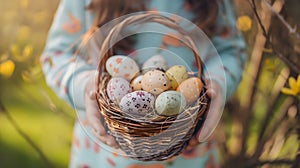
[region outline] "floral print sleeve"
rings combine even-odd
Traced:
[[[84,62],[83,60],[77,59],[81,57],[74,56],[80,42],[81,37],[86,30],[85,20],[85,16],[86,10],[85,11],[86,2],[82,0],[62,0],[57,10],[57,12],[52,25],[50,29],[45,49],[41,58],[41,62],[46,79],[48,84],[58,95],[60,97],[66,100],[73,106],[80,108],[84,107],[83,102],[84,87],[87,80],[87,78],[92,67]],[[82,85],[79,87],[73,86],[73,84],[79,83]],[[74,102],[72,97],[78,97],[79,99]]]

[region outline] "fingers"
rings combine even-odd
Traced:
[[[105,129],[103,125],[100,120],[100,113],[98,108],[97,107],[95,100],[93,100],[88,97],[87,96],[86,105],[86,110],[87,118],[89,121],[90,125],[95,132],[100,135],[105,135],[106,133]]]
[[[209,97],[213,99],[214,98],[217,96],[217,92],[219,92],[219,86],[212,81],[210,80],[205,80],[207,90],[207,94]]]
[[[89,122],[94,134],[98,140],[99,139],[102,142],[112,147],[117,148],[118,148],[118,146],[115,140],[111,135],[107,134],[107,133],[102,123],[101,122],[100,118],[101,116],[99,111],[98,110],[97,106],[93,105],[88,105],[86,109],[87,117],[89,121]],[[92,101],[94,100],[89,100]],[[91,104],[90,102],[89,104]]]
[[[117,148],[118,148],[118,146],[115,140],[111,135],[107,134],[107,133],[100,119],[101,117],[96,100],[96,92],[91,90],[90,92],[86,94],[85,98],[86,110],[87,118],[95,136],[98,139],[102,142],[112,147]]]
[[[99,134],[93,131],[94,134],[96,138],[100,140],[102,143],[107,144],[107,145],[118,149],[119,147],[117,143],[116,142],[114,137],[108,134],[103,135],[99,135]]]

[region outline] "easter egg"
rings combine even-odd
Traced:
[[[132,80],[130,85],[131,85],[132,90],[135,91],[142,90],[142,83],[143,75],[140,75],[138,76]]]
[[[162,93],[156,98],[155,105],[155,109],[157,113],[157,114],[165,116],[171,116],[176,115],[183,111],[186,105],[186,101],[184,96],[182,96],[179,92],[175,91],[167,91]]]
[[[155,55],[150,58],[143,64],[142,68],[142,72],[145,73],[148,71],[155,69],[160,69],[165,71],[167,68],[167,63],[164,57],[160,55]]]
[[[170,89],[175,90],[176,90],[179,85],[185,80],[188,78],[188,74],[186,68],[184,66],[180,65],[176,65],[174,66],[173,66],[166,71],[166,74],[170,80]]]
[[[137,64],[134,60],[129,57],[120,55],[116,55],[109,58],[106,62],[106,69],[109,74],[113,77],[120,77],[124,78],[129,81],[139,74],[139,68]]]
[[[142,86],[143,90],[144,90],[151,93],[155,95],[157,95],[168,89],[169,89],[170,85],[169,79],[168,78],[164,72],[157,70],[152,70],[147,72],[146,72],[143,77],[142,82]]]
[[[153,95],[147,92],[143,91],[135,91],[125,95],[121,100],[120,104],[120,108],[123,112],[134,113],[147,113],[151,111],[153,112],[155,99]]]
[[[200,79],[196,77],[191,77],[193,78],[189,78],[184,81],[178,86],[177,91],[181,93],[186,99],[187,103],[189,104],[193,102],[198,98],[199,98],[202,88],[203,85],[201,80]]]
[[[122,78],[116,77],[115,78],[111,78],[107,85],[107,94],[110,100],[117,104],[121,101],[121,100],[126,94],[131,92],[132,90],[128,81]]]

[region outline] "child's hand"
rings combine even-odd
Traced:
[[[213,132],[217,125],[222,115],[224,104],[224,102],[221,93],[221,88],[215,81],[209,80],[206,81],[207,87],[207,93],[211,100],[210,108],[208,112],[207,116],[202,127],[198,132],[196,135],[196,137],[192,137],[188,144],[187,149],[188,150],[198,145],[198,144],[208,140],[210,136]]]
[[[118,146],[113,136],[112,136],[108,134],[107,133],[100,119],[101,116],[99,110],[96,100],[96,93],[95,78],[98,78],[96,77],[94,78],[92,78],[88,81],[85,92],[85,102],[86,112],[87,118],[89,122],[89,125],[92,127],[94,135],[102,142],[112,147],[117,148],[118,148]]]

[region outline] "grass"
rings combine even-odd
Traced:
[[[58,112],[55,113],[46,105],[50,102],[44,101],[45,97],[40,94],[37,85],[25,84],[19,87],[8,82],[9,86],[9,90],[5,90],[1,93],[3,102],[7,110],[24,132],[29,135],[32,140],[36,143],[50,161],[57,167],[67,167],[69,156],[72,133],[73,122],[69,119],[71,118],[61,117]],[[38,155],[38,154],[17,132],[4,114],[0,114],[1,131],[0,132],[0,159],[1,167],[44,167],[46,166]],[[52,99],[58,104],[59,108],[69,115],[74,118],[73,110],[64,103],[59,100],[55,96],[50,99]]]

